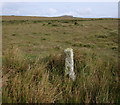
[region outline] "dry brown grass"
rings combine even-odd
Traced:
[[[120,97],[118,92],[119,88],[119,77],[118,75],[119,71],[117,68],[117,61],[113,59],[108,58],[104,59],[91,51],[83,52],[75,51],[75,72],[77,76],[77,78],[75,82],[71,82],[73,81],[68,77],[64,76],[64,54],[59,54],[59,56],[53,55],[43,59],[35,59],[37,60],[31,62],[27,59],[25,59],[18,49],[14,48],[10,50],[9,50],[4,54],[3,63],[3,103],[118,103]]]
[[[57,92],[57,86],[55,87],[50,83],[49,78],[49,72],[47,72],[45,68],[45,64],[39,64],[38,60],[35,62],[31,64],[26,60],[22,58],[21,54],[17,48],[7,51],[5,58],[4,56],[3,74],[3,102],[11,103],[25,103],[23,102],[32,103],[32,102],[39,103],[37,102],[44,103],[54,103],[57,97],[56,90]]]

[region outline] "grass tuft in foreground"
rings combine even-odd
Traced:
[[[120,96],[119,95],[119,78],[118,74],[120,73],[117,66],[117,60],[112,58],[104,58],[100,56],[96,53],[91,50],[82,52],[78,51],[74,51],[75,68],[75,72],[77,76],[76,81],[74,82],[70,79],[69,78],[64,76],[64,61],[65,57],[63,53],[52,55],[47,57],[43,59],[30,60],[25,58],[25,57],[22,53],[18,48],[14,48],[9,50],[8,50],[4,53],[3,60],[3,94],[2,99],[3,97],[3,103],[119,103]]]

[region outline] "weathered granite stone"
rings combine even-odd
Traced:
[[[74,62],[73,58],[74,54],[73,53],[73,49],[69,48],[68,48],[64,50],[65,54],[65,75],[69,75],[70,78],[74,81],[76,77],[74,71]]]

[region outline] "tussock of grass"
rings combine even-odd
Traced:
[[[3,87],[3,102],[12,103],[23,103],[27,102],[32,103],[32,102],[36,103],[40,102],[41,103],[52,103],[55,101],[57,93],[56,95],[56,93],[57,87],[52,85],[49,80],[49,72],[46,71],[45,67],[46,65],[39,62],[38,61],[40,60],[36,60],[36,61],[31,63],[26,59],[23,58],[19,50],[15,48],[16,49],[8,50],[5,54],[5,55],[3,59],[4,62],[3,67],[3,82],[4,80]],[[25,72],[22,72],[23,71]]]
[[[95,35],[96,38],[107,38],[109,36],[105,35]]]
[[[63,53],[57,54],[52,55],[43,59],[37,59],[33,62],[30,61],[23,56],[19,50],[15,48],[7,51],[4,53],[3,62],[3,103],[26,103],[24,102],[31,103],[118,103],[120,98],[119,93],[119,78],[118,73],[119,75],[119,71],[117,68],[117,60],[110,58],[103,58],[90,50],[91,51],[78,52],[80,51],[75,50],[74,53],[75,68],[75,72],[77,76],[76,81],[74,82],[68,77],[64,77],[64,59],[65,57]]]

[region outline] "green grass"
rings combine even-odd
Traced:
[[[117,49],[117,42],[118,36],[117,29],[118,31],[117,21],[116,19],[110,20],[112,19],[104,19],[100,20],[95,19],[95,21],[88,19],[87,21],[83,20],[76,19],[57,19],[55,20],[51,18],[48,18],[48,20],[41,19],[39,20],[29,20],[30,19],[26,20],[23,19],[28,17],[24,17],[16,21],[17,17],[9,17],[9,21],[6,18],[8,17],[3,17],[3,51],[8,48],[15,46],[19,47],[24,53],[43,57],[44,56],[51,54],[51,53],[63,50],[68,47],[71,47],[75,49],[81,49],[84,47],[86,47],[90,49],[94,49],[99,52],[99,48],[102,53],[102,51],[106,51],[107,53],[112,52],[112,54],[116,55],[115,51],[111,49],[111,46],[116,46]],[[61,49],[60,49],[56,51],[56,46],[60,46]],[[81,42],[83,46],[81,46],[77,45]],[[12,22],[16,23],[14,24],[10,23]],[[13,18],[15,20],[10,20]],[[103,27],[107,27],[107,29],[105,28]],[[74,24],[77,23],[77,25]],[[35,23],[33,22],[36,21]]]
[[[3,46],[3,84],[2,97],[3,103],[119,103],[120,96],[119,93],[119,75],[120,73],[118,69],[118,30],[117,19],[73,19],[55,18],[15,17],[3,17],[3,24],[2,28],[3,34],[2,38]],[[65,48],[69,48],[69,47],[74,49],[75,72],[77,77],[75,83],[68,77],[64,75],[64,63],[65,57],[63,52]]]

